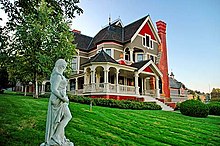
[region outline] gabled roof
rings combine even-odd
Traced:
[[[137,68],[138,73],[140,73],[146,69],[146,68],[150,66],[154,71],[155,73],[161,77],[163,76],[163,75],[156,65],[154,63],[152,60],[146,60],[142,61],[136,62],[132,64],[131,63],[131,67],[133,67]]]
[[[128,25],[124,27],[124,42],[126,42],[130,41],[133,36],[145,20],[149,15],[146,16]]]
[[[146,60],[137,62],[131,64],[131,66],[137,68],[138,70],[144,66],[144,65],[150,61],[151,60]]]
[[[116,61],[110,56],[102,49],[101,51],[94,56],[90,58],[87,62],[86,61],[83,65],[94,62],[108,62],[118,64],[120,64]]]
[[[124,27],[120,19],[119,19],[108,25],[102,29],[96,34],[94,38],[79,34],[75,33],[75,39],[74,43],[78,43],[77,48],[78,48],[84,51],[89,51],[95,48],[96,48],[97,45],[103,42],[115,42],[121,44],[127,43],[128,42],[132,40],[140,30],[145,24],[148,20],[149,21],[154,30],[156,30],[155,29],[149,15],[146,16],[134,22],[129,24]],[[158,34],[154,31],[155,34],[159,41],[160,41]]]

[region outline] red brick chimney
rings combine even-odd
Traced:
[[[170,90],[169,83],[168,66],[167,52],[166,37],[166,23],[160,20],[161,21],[156,22],[157,27],[158,31],[158,34],[161,40],[161,44],[159,46],[159,51],[161,52],[161,56],[160,61],[158,64],[158,68],[159,68],[163,75],[162,80],[162,93],[166,98],[170,98]]]

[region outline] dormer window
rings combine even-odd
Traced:
[[[143,35],[142,43],[144,47],[147,47],[153,49],[153,41],[151,40],[151,36],[147,34],[146,33],[144,37]]]

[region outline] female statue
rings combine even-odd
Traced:
[[[52,73],[50,78],[51,88],[51,95],[49,100],[47,117],[46,128],[45,143],[41,144],[41,146],[73,146],[73,143],[66,139],[64,130],[69,121],[71,120],[72,116],[68,107],[69,101],[68,97],[66,94],[67,81],[65,77],[64,78],[63,73],[66,68],[67,64],[65,60],[61,59],[60,59],[56,61],[55,66]]]

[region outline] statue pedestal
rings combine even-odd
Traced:
[[[59,145],[50,145],[43,143],[39,146],[73,146],[75,145],[71,142],[66,142],[65,144]]]

